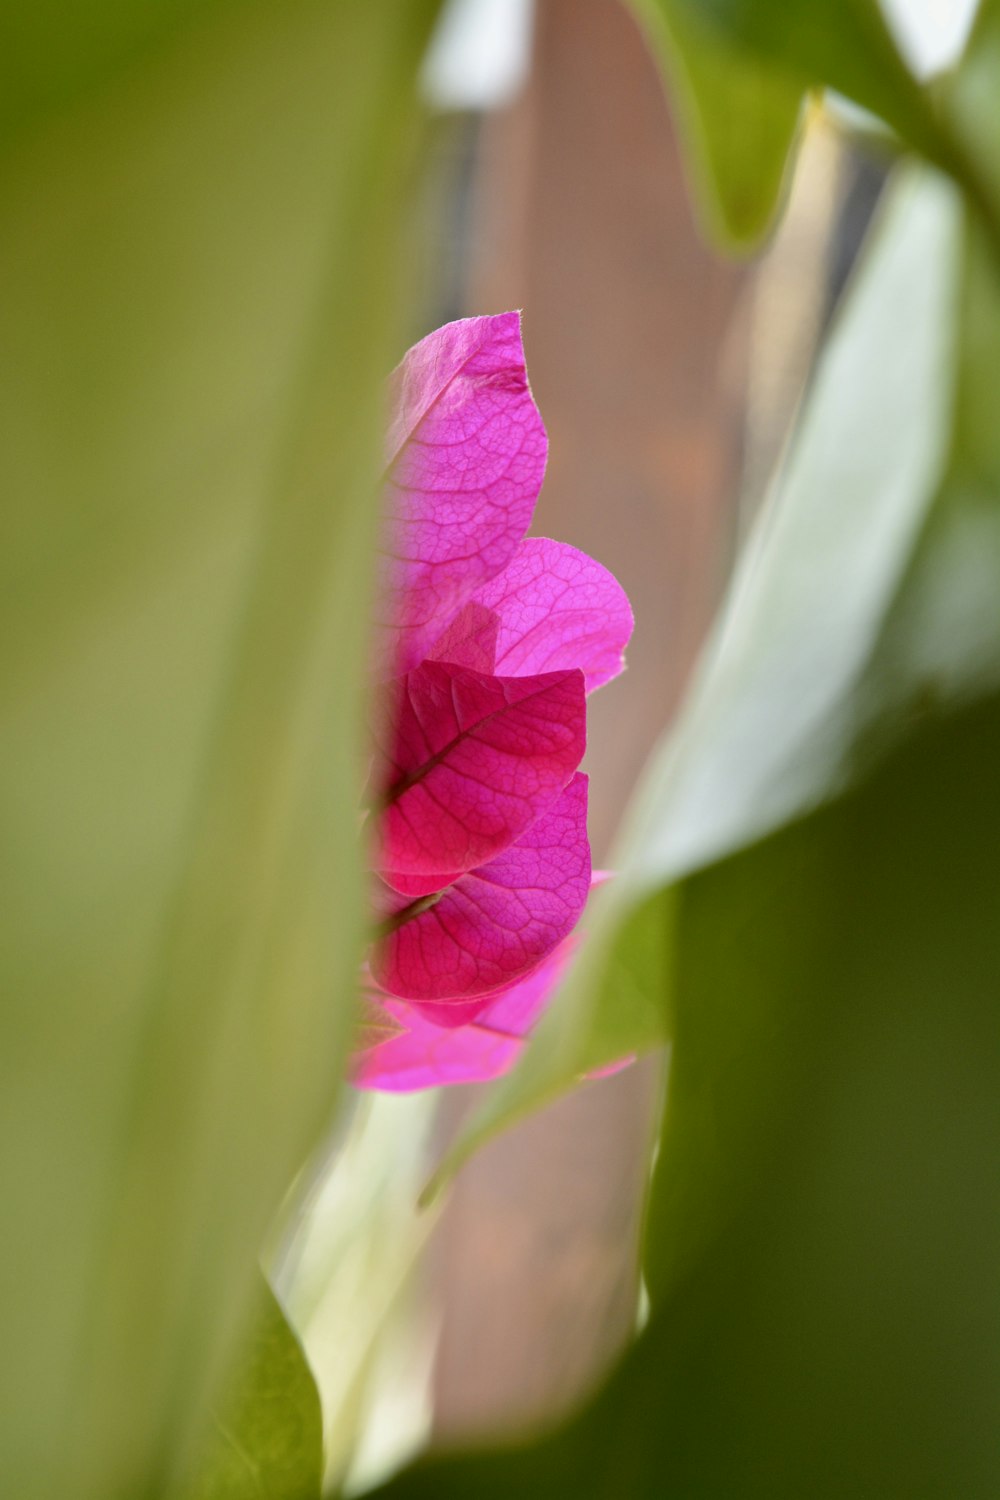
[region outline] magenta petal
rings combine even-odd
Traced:
[[[458,879],[463,872],[459,871],[448,873],[431,873],[412,875],[389,871],[380,871],[382,880],[396,892],[410,900],[441,890]]]
[[[469,998],[456,998],[432,1002],[412,999],[408,1002],[411,1010],[439,1028],[461,1030],[480,1019],[493,1002],[498,991]]]
[[[492,610],[474,601],[466,604],[440,637],[435,641],[428,654],[431,660],[447,662],[489,674],[494,673],[497,643],[500,625],[499,616]]]
[[[494,1031],[524,1037],[537,1018],[565,970],[578,941],[572,932],[542,961],[522,978],[489,995],[468,1001],[457,1000],[434,1003],[415,1001],[410,1003],[410,1010],[438,1027],[466,1029],[469,1024],[480,1025]]]
[[[528,387],[518,312],[456,321],[434,332],[410,350],[392,378],[393,413],[388,444],[388,537],[382,584],[387,610],[380,647],[398,672],[418,664],[472,591],[504,569],[527,529],[544,474],[548,446],[544,428]]]
[[[523,541],[504,572],[478,589],[474,599],[499,615],[500,627],[496,648],[495,671],[511,675],[533,674],[576,665],[584,671],[588,692],[611,679],[622,670],[624,649],[633,630],[633,618],[626,594],[610,571],[572,546],[542,538],[530,538]]]
[[[357,1087],[392,1092],[406,1092],[443,1085],[485,1081],[500,1075],[512,1066],[523,1046],[522,1039],[474,1025],[455,1031],[444,1030],[421,1017],[402,1002],[389,1002],[387,1008],[395,1013],[406,1029],[377,1048],[352,1058],[351,1080]]]
[[[461,1005],[477,997],[485,997],[530,972],[574,928],[586,901],[590,878],[590,852],[586,833],[587,777],[577,774],[552,806],[536,820],[518,841],[489,863],[463,876],[426,907],[417,902],[413,917],[404,919],[376,943],[370,966],[377,983],[392,994],[416,1002],[454,1001]]]
[[[481,865],[512,843],[558,795],[581,760],[586,744],[584,683],[580,671],[507,678],[490,676],[447,663],[427,661],[392,686],[387,713],[393,739],[380,779],[387,788],[376,836],[377,867],[404,876],[467,871]]]
[[[525,1037],[541,1014],[568,967],[570,960],[578,945],[579,938],[571,932],[540,965],[523,978],[497,994],[479,1018],[479,1023],[494,1030]]]
[[[508,987],[486,1005],[475,1020],[456,1029],[443,1029],[405,1001],[379,996],[379,1003],[401,1027],[400,1033],[356,1055],[352,1062],[352,1081],[356,1086],[400,1093],[435,1086],[488,1081],[509,1070],[522,1049],[524,1038],[538,1017],[567,966],[574,942],[571,936],[527,976]]]
[[[379,1046],[359,1049],[352,1060],[351,1079],[357,1087],[402,1092],[437,1086],[488,1081],[508,1071],[520,1055],[524,1039],[539,1018],[564,974],[579,943],[575,931],[562,941],[534,970],[487,1000],[475,1020],[446,1030],[432,1021],[433,1014],[448,1014],[448,1006],[414,1005],[372,990],[378,1004],[401,1028],[401,1033],[380,1041]],[[607,872],[594,872],[590,889],[608,878]],[[617,1071],[630,1060],[601,1069],[600,1073]]]

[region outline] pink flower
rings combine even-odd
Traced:
[[[586,693],[619,673],[633,621],[625,593],[604,567],[565,543],[524,537],[543,478],[548,440],[527,384],[518,313],[456,321],[430,335],[409,352],[393,376],[388,451],[389,520],[383,564],[378,650],[383,682],[375,730],[373,859],[378,930],[369,959],[368,984],[385,1021],[374,1044],[354,1055],[352,1077],[357,1085],[398,1091],[492,1077],[508,1069],[566,965],[592,880],[586,827],[587,779],[577,769],[586,747]]]

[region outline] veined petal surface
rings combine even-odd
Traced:
[[[584,678],[577,670],[522,677],[495,677],[443,662],[426,661],[388,688],[386,707],[389,743],[379,777],[385,790],[377,837],[377,868],[405,876],[468,871],[487,862],[514,841],[557,796],[578,766],[586,746]]]
[[[406,671],[425,658],[433,643],[474,591],[506,567],[529,524],[544,474],[547,452],[546,433],[528,386],[518,312],[459,320],[433,332],[409,351],[391,380],[392,414],[388,443],[387,516],[382,587],[381,656],[391,672]]]
[[[579,943],[578,933],[572,932],[539,964],[524,977],[484,1000],[484,1006],[469,1023],[456,1024],[454,1011],[461,1011],[461,1005],[412,1004],[385,994],[371,983],[369,1008],[377,1014],[386,1013],[398,1030],[359,1046],[352,1061],[351,1080],[357,1087],[395,1092],[404,1092],[446,1085],[489,1081],[508,1071],[517,1060],[527,1036],[546,1007],[563,976]],[[588,1076],[595,1077],[618,1071],[634,1059],[626,1058]],[[611,878],[608,871],[593,871],[590,890]]]
[[[377,1046],[360,1049],[353,1062],[351,1078],[356,1087],[403,1092],[444,1085],[488,1081],[511,1068],[523,1046],[523,1039],[540,1014],[569,961],[572,939],[568,938],[529,975],[513,984],[485,1006],[474,1021],[454,1029],[446,1029],[406,1002],[379,994],[378,1004],[401,1029],[397,1033],[380,1039]]]
[[[413,1002],[452,1002],[459,1006],[462,1023],[471,1018],[467,1002],[481,999],[483,1011],[496,991],[531,972],[571,932],[583,910],[590,885],[591,865],[586,829],[587,777],[577,773],[552,806],[527,829],[518,841],[489,863],[468,873],[437,895],[408,906],[403,897],[396,897],[397,923],[374,946],[370,967],[377,983],[391,994]]]
[[[447,662],[481,672],[491,674],[495,672],[496,654],[500,620],[496,612],[473,600],[462,608],[442,634],[434,643],[428,654],[430,660]]]
[[[574,547],[544,538],[525,538],[504,571],[476,591],[475,602],[495,613],[500,620],[495,652],[495,671],[511,675],[534,674],[574,665],[584,671],[589,692],[623,671],[623,652],[632,634],[634,621],[628,599],[620,584],[606,568]]]

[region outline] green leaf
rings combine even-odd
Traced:
[[[730,47],[741,49],[803,88],[819,85],[830,86],[884,119],[908,141],[936,161],[945,150],[928,96],[911,76],[896,47],[877,0],[672,0],[678,12],[685,14],[692,26],[714,27]]]
[[[958,93],[964,96],[957,105],[947,91],[923,86],[912,77],[896,46],[878,0],[668,0],[693,29],[715,29],[721,45],[739,51],[800,90],[820,84],[836,90],[883,119],[908,144],[959,182],[992,239],[995,253],[1000,254],[1000,153],[996,152],[994,103],[1000,64],[993,12],[987,8],[977,30]]]
[[[802,90],[798,83],[729,42],[727,37],[678,0],[635,0],[635,5],[663,59],[673,87],[672,94],[693,163],[694,191],[711,234],[726,248],[751,248],[768,230],[778,210],[790,172],[790,160],[802,110]]]
[[[260,1292],[260,1305],[250,1347],[242,1353],[237,1378],[213,1410],[209,1435],[192,1481],[182,1492],[183,1500],[313,1500],[320,1500],[323,1454],[320,1400],[307,1362],[271,1290],[264,1283]]]
[[[399,351],[394,327],[416,117],[412,84],[436,5],[250,1],[203,6],[137,55],[81,74],[49,115],[36,100],[0,158],[0,271],[5,291],[0,357],[2,532],[0,536],[0,771],[4,849],[0,1040],[0,1283],[14,1289],[0,1312],[0,1492],[28,1500],[64,1494],[87,1500],[167,1494],[252,1311],[259,1241],[289,1181],[332,1109],[352,1022],[363,895],[355,830],[382,378]],[[23,20],[60,63],[62,36]]]
[[[171,5],[134,5],[128,0],[89,0],[86,5],[66,6],[59,0],[40,0],[29,6],[8,5],[3,9],[0,55],[0,139],[31,129],[57,110],[64,109],[89,90],[101,85],[161,47],[199,15],[219,8],[220,0],[175,0]]]
[[[897,599],[925,528],[929,529],[949,457],[955,400],[953,319],[961,264],[961,220],[956,194],[939,179],[902,180],[824,354],[787,465],[737,569],[722,620],[680,721],[655,754],[611,863],[617,877],[597,893],[588,942],[516,1069],[492,1089],[429,1187],[433,1193],[485,1138],[575,1083],[585,1071],[670,1039],[673,907],[669,885],[683,874],[749,843],[832,795],[851,775],[860,735],[896,729],[940,682],[918,658],[894,666],[888,687],[878,652],[900,655],[897,630],[888,626],[927,593],[921,582]],[[956,635],[952,673],[973,670],[973,660]],[[980,399],[975,379],[963,383],[963,406]],[[968,319],[970,338],[985,328],[979,305]],[[887,348],[895,352],[890,372],[882,364]],[[916,617],[904,639],[917,643]],[[936,632],[939,652],[950,636]],[[992,573],[990,600],[1000,596]]]
[[[954,392],[951,438],[945,470],[926,523],[915,546],[858,696],[858,732],[855,758],[863,764],[920,717],[989,691],[1000,683],[1000,432],[995,421],[996,393],[1000,384],[1000,271],[977,218],[968,219],[955,298],[960,330],[954,361]]]
[[[602,1393],[560,1434],[520,1450],[425,1463],[380,1493],[388,1500],[526,1495],[713,1500],[720,1496],[884,1500],[990,1500],[1000,1485],[995,1409],[1000,1341],[1000,1204],[994,1183],[1000,1144],[1000,1062],[996,1006],[1000,974],[995,872],[1000,823],[1000,700],[995,698],[918,731],[857,790],[752,848],[686,880],[679,895],[676,1040],[668,1105],[650,1215],[646,1271],[653,1311],[647,1329]]]
[[[1000,257],[1000,152],[997,125],[997,97],[1000,90],[1000,3],[996,0],[981,0],[974,27],[959,70],[947,83],[942,96],[942,111],[965,156],[975,192],[992,230],[994,254]]]

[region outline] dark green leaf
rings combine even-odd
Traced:
[[[224,9],[232,0],[175,0],[170,4],[135,5],[129,0],[87,0],[86,4],[67,6],[59,0],[38,0],[30,5],[5,4],[0,22],[0,139],[43,125],[47,115],[66,107],[164,45],[200,14]]]

